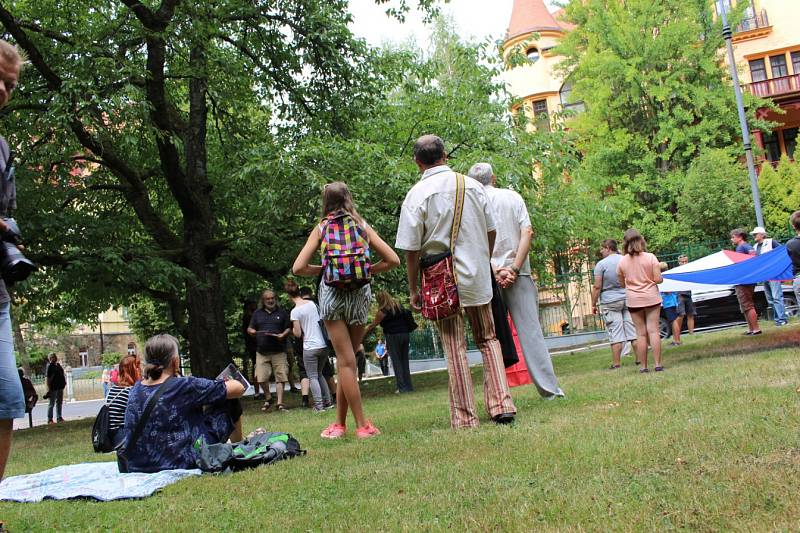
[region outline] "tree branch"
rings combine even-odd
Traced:
[[[287,268],[275,269],[270,269],[263,266],[254,261],[237,256],[232,255],[230,258],[231,265],[242,270],[254,273],[266,279],[272,279],[281,276],[286,272]]]

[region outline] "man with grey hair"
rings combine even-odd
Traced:
[[[531,276],[529,254],[533,231],[525,202],[519,194],[511,190],[496,188],[496,177],[489,163],[476,163],[469,171],[468,175],[483,184],[493,208],[497,229],[497,236],[491,260],[495,276],[517,332],[528,371],[541,396],[548,399],[564,396],[554,372],[550,355],[545,342],[538,315],[538,290]]]
[[[16,365],[10,313],[10,297],[4,282],[0,277],[0,481],[2,479],[10,451],[14,418],[25,417],[25,400]],[[17,84],[23,60],[16,47],[5,41],[0,40],[0,108],[5,106]],[[9,146],[5,139],[0,136],[0,217],[6,217],[16,206],[16,190]],[[8,230],[7,224],[0,218],[0,233]]]
[[[451,251],[461,309],[470,322],[474,339],[482,355],[484,367],[484,389],[485,407],[490,417],[499,425],[513,422],[516,409],[512,400],[505,375],[500,344],[496,337],[491,307],[492,292],[490,260],[496,232],[490,204],[482,184],[464,176],[462,214],[456,242],[450,242],[456,208],[459,177],[446,164],[446,156],[443,140],[434,135],[425,135],[417,140],[413,150],[415,162],[423,177],[409,191],[402,205],[395,247],[405,250],[411,305],[417,309],[421,307],[419,283],[420,261]],[[475,427],[479,425],[467,355],[463,314],[457,311],[454,315],[435,321],[447,359],[451,423],[453,429]]]

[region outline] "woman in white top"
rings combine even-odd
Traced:
[[[312,300],[302,298],[296,301],[296,305],[292,310],[290,316],[293,326],[293,335],[298,338],[302,338],[303,346],[303,363],[305,368],[314,402],[314,411],[318,413],[330,408],[332,404],[329,387],[321,371],[328,360],[329,352],[320,324],[320,316],[317,306]]]

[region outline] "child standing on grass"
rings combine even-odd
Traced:
[[[379,430],[364,416],[357,376],[355,353],[362,341],[368,320],[368,313],[371,300],[370,275],[387,271],[399,265],[399,257],[357,213],[349,189],[345,183],[333,182],[323,188],[322,211],[323,219],[311,232],[305,245],[294,262],[293,271],[295,275],[314,276],[323,274],[318,293],[320,313],[337,357],[338,372],[336,421],[322,431],[321,437],[332,439],[345,436],[347,411],[351,410],[356,423],[356,437],[367,438],[380,434]],[[321,254],[323,265],[310,265],[312,258],[318,248]],[[377,253],[383,260],[374,264],[370,263],[371,252]]]

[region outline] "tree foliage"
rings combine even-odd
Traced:
[[[681,179],[695,160],[709,149],[736,147],[740,135],[732,87],[727,77],[722,56],[723,45],[720,22],[713,20],[711,3],[705,0],[627,1],[586,0],[582,2],[571,2],[566,9],[567,18],[576,25],[556,49],[564,58],[562,70],[573,77],[575,98],[585,102],[586,111],[571,122],[584,157],[575,176],[594,189],[600,201],[615,210],[618,231],[630,226],[637,226],[657,248],[687,237],[682,226],[675,224],[682,187]],[[770,104],[748,97],[748,105],[753,113],[757,107]],[[767,127],[751,115],[751,127]],[[743,2],[734,16],[734,22],[744,7]]]
[[[759,178],[759,183],[763,207],[763,211],[766,228],[771,235],[782,237],[794,233],[789,221],[790,215],[800,208],[800,166],[783,157],[775,169],[768,163],[763,164]]]
[[[740,227],[748,227],[753,217],[751,195],[747,170],[728,150],[718,149],[710,149],[701,153],[689,168],[682,182],[683,186],[677,201],[677,222],[684,236],[691,240],[703,242],[708,240],[725,239],[731,230]]]
[[[26,51],[32,66],[24,71],[16,101],[3,110],[4,132],[19,150],[20,213],[32,257],[45,269],[16,294],[26,319],[89,319],[108,306],[142,294],[165,303],[177,331],[189,340],[193,372],[199,375],[215,375],[228,356],[225,316],[234,309],[236,284],[278,279],[286,271],[287,245],[296,239],[308,213],[294,208],[319,184],[307,179],[318,162],[309,160],[302,167],[269,167],[268,172],[251,172],[253,155],[278,164],[288,165],[305,139],[344,136],[380,93],[380,72],[373,68],[373,53],[346,28],[350,18],[345,0],[229,0],[195,3],[167,0],[158,3],[135,0],[102,3],[74,0],[67,7],[56,0],[18,1],[0,4],[0,20],[8,37]],[[408,2],[386,3],[398,15],[409,8]],[[432,10],[432,0],[422,0],[418,5]],[[232,267],[248,273],[227,276]]]

